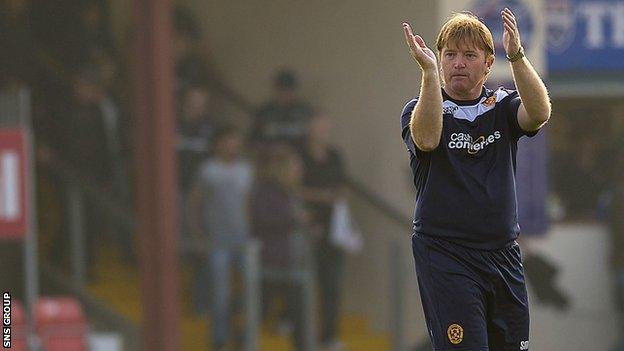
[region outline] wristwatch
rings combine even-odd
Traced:
[[[517,53],[513,54],[512,56],[506,55],[507,58],[509,62],[514,62],[524,57],[524,50],[522,46],[521,45]]]

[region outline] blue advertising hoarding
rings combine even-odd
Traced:
[[[518,143],[516,177],[517,185],[518,219],[520,224],[522,235],[543,235],[549,230],[549,220],[547,208],[548,186],[548,160],[549,156],[547,142],[547,125],[536,135],[532,138],[521,138]]]
[[[624,0],[548,0],[544,4],[547,15],[547,27],[546,38],[548,73],[564,72],[606,72],[620,70],[624,70]]]
[[[496,59],[502,62],[507,62],[502,40],[503,36],[503,29],[501,17],[501,10],[506,7],[511,8],[517,20],[523,45],[526,51],[533,47],[535,31],[535,17],[525,2],[521,0],[477,0],[472,4],[471,11],[481,19],[491,31],[494,41],[496,55]]]

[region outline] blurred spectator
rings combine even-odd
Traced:
[[[557,125],[558,133],[552,133],[550,136],[559,135],[559,145],[554,144],[551,164],[552,184],[552,190],[561,198],[567,219],[595,220],[597,207],[601,196],[608,187],[608,175],[603,165],[610,163],[609,158],[611,150],[610,139],[601,133],[601,131],[610,130],[608,118],[587,118],[587,116],[608,116],[609,112],[599,107],[587,107],[569,111],[564,120]],[[566,144],[571,139],[575,140],[576,149],[572,149]],[[586,131],[578,135],[577,130]],[[593,180],[589,183],[587,179]]]
[[[261,256],[263,269],[287,271],[295,267],[301,253],[296,249],[301,247],[299,240],[303,239],[300,235],[307,216],[303,209],[301,201],[296,194],[300,185],[302,173],[302,167],[301,162],[295,153],[287,147],[276,147],[259,156],[257,167],[257,181],[252,192],[250,203],[252,234],[259,239],[262,244],[262,251]],[[284,299],[289,321],[294,324],[294,336],[295,350],[299,351],[303,350],[303,339],[302,288],[298,282],[282,280],[264,280],[262,297],[263,301],[262,309],[265,319],[273,303],[278,299]]]
[[[102,0],[88,0],[79,2],[78,9],[78,26],[79,32],[75,33],[78,41],[78,53],[77,58],[83,59],[91,59],[93,54],[93,50],[100,50],[112,57],[117,56],[116,48],[114,41],[110,23],[107,2]]]
[[[334,206],[336,202],[343,194],[345,175],[342,157],[336,148],[331,146],[329,141],[332,124],[325,112],[317,111],[310,120],[307,137],[301,148],[301,158],[303,162],[303,186],[302,195],[311,211],[311,221],[319,230],[320,234],[315,243],[315,253],[320,293],[321,319],[321,341],[323,350],[334,351],[343,349],[338,339],[338,323],[340,311],[341,281],[343,276],[345,251],[331,243],[329,236],[330,223]]]
[[[89,54],[89,62],[91,62],[98,68],[103,87],[109,95],[117,101],[121,100],[120,97],[122,89],[121,74],[121,64],[119,60],[119,57],[101,47],[93,47]]]
[[[72,81],[72,102],[67,108],[66,119],[63,125],[63,141],[62,148],[56,151],[59,158],[77,172],[81,178],[108,190],[112,185],[111,180],[113,175],[108,143],[104,118],[98,104],[104,96],[100,78],[96,68],[91,65],[78,70]],[[97,201],[90,197],[83,197],[85,216],[84,229],[87,240],[88,263],[90,278],[93,278],[93,266],[96,261],[95,257],[96,241],[103,233],[104,221],[98,210]]]
[[[78,6],[78,23],[77,48],[76,59],[80,60],[79,64],[85,62],[89,62],[98,68],[102,86],[105,90],[108,98],[116,101],[117,104],[121,99],[121,66],[122,68],[121,56],[119,52],[112,33],[109,16],[109,10],[106,1],[100,0],[89,0],[81,2]]]
[[[201,38],[199,25],[188,8],[179,6],[174,9],[173,19],[174,23],[173,42],[173,56],[175,67],[175,91],[179,93],[183,91],[189,86],[200,83],[210,82],[216,79],[215,72],[211,72],[211,65],[207,62],[207,58],[201,53],[205,51],[201,47]]]
[[[206,308],[205,298],[207,289],[206,278],[210,276],[212,291],[212,333],[214,350],[223,350],[228,340],[230,332],[231,305],[240,305],[240,299],[233,299],[231,295],[231,269],[240,271],[243,263],[243,253],[242,248],[249,236],[248,211],[248,194],[252,185],[253,176],[251,164],[241,157],[242,143],[243,138],[240,131],[231,127],[224,127],[216,132],[214,155],[202,164],[189,198],[189,223],[197,247],[207,254],[208,260],[197,281],[196,290],[197,307],[200,312],[205,312]]]
[[[182,241],[184,249],[193,247],[193,242],[190,231],[188,211],[190,188],[200,165],[209,155],[213,147],[215,129],[217,128],[214,117],[213,98],[211,92],[204,86],[200,84],[194,84],[185,88],[179,97],[177,104],[176,129],[176,145],[177,159],[179,220]],[[204,267],[205,256],[191,250],[184,250],[193,267]],[[196,303],[196,309],[204,312],[207,308],[207,302],[205,298]]]
[[[34,38],[31,29],[32,28],[29,10],[29,1],[25,0],[5,0],[0,3],[0,43],[3,53],[0,57],[0,87],[5,87],[9,85],[29,84],[32,80],[34,62],[33,49],[33,42]]]
[[[104,0],[86,0],[82,1],[70,0],[32,0],[34,30],[38,40],[37,54],[43,65],[47,68],[48,74],[55,75],[57,79],[65,79],[64,75],[87,62],[92,62],[95,56],[94,51],[103,51],[119,63],[119,54],[117,50],[111,28],[109,15],[108,2]]]
[[[97,186],[103,191],[111,192],[115,198],[124,201],[128,201],[129,197],[122,139],[119,121],[119,114],[115,103],[106,93],[99,71],[96,66],[86,65],[78,70],[72,81],[72,102],[68,108],[62,128],[63,141],[62,149],[56,150],[56,156],[78,173],[82,180]],[[91,197],[85,197],[86,218],[85,229],[87,236],[90,263],[93,263],[96,245],[95,238],[102,230],[104,223],[102,214],[98,207],[98,201]],[[133,246],[129,241],[128,234],[123,234],[121,246],[126,250],[131,250]]]
[[[294,147],[298,146],[307,133],[308,121],[311,115],[311,107],[297,96],[298,82],[296,75],[292,70],[284,69],[277,72],[273,82],[274,94],[273,98],[262,106],[257,113],[253,122],[251,129],[251,138],[253,143],[260,146],[275,143],[283,143],[288,144]]]
[[[78,69],[72,80],[72,102],[68,107],[64,127],[63,150],[59,150],[63,159],[80,172],[82,176],[103,186],[111,186],[113,168],[109,142],[110,138],[107,134],[109,130],[108,124],[113,122],[106,121],[103,109],[99,106],[106,98],[98,68],[90,64]]]
[[[204,85],[194,84],[184,89],[181,95],[180,100],[179,113],[177,123],[177,144],[180,184],[183,193],[187,193],[192,177],[194,176],[201,161],[207,157],[212,148],[213,136],[215,130],[217,126],[216,118],[213,112],[213,97],[211,92]]]

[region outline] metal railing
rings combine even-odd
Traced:
[[[298,291],[302,292],[300,311],[304,320],[302,334],[303,351],[317,351],[316,334],[315,302],[316,280],[314,258],[311,246],[304,233],[294,232],[293,237],[296,249],[292,253],[296,260],[288,267],[269,267],[261,265],[260,253],[262,244],[256,239],[252,239],[239,246],[232,247],[231,250],[237,253],[243,253],[243,266],[242,272],[244,287],[244,294],[245,330],[243,338],[243,350],[248,351],[255,351],[259,350],[258,340],[260,335],[259,330],[261,322],[261,307],[262,295],[261,282],[285,282],[299,287]],[[185,251],[197,254],[204,254],[196,248],[188,246]]]
[[[406,319],[405,293],[407,286],[406,277],[410,275],[404,264],[404,256],[402,248],[405,244],[397,240],[391,240],[388,246],[388,256],[390,271],[390,279],[388,295],[390,299],[389,308],[389,329],[391,337],[391,347],[392,351],[405,351],[409,349],[405,328],[407,317]],[[402,225],[407,223],[411,224],[413,220],[401,213],[391,205],[368,189],[360,183],[350,178],[348,184],[351,191],[387,218]]]
[[[261,248],[259,242],[251,240],[244,245],[235,249],[242,251],[244,259],[243,272],[245,291],[244,297],[245,315],[244,350],[249,351],[257,351],[259,334],[261,293],[260,282],[264,280],[269,281],[286,281],[300,286],[303,318],[305,320],[303,334],[304,351],[316,351],[316,347],[315,298],[314,300],[315,282],[314,260],[311,248],[303,233],[295,233],[294,238],[298,242],[295,246],[301,251],[295,255],[299,258],[289,269],[279,269],[262,267],[259,253]],[[119,203],[115,197],[102,189],[94,182],[87,180],[69,166],[58,164],[51,169],[56,176],[63,181],[68,200],[67,205],[71,247],[71,278],[74,289],[78,287],[84,290],[87,270],[86,264],[86,245],[84,221],[85,198],[98,207],[98,213],[102,213],[116,223],[120,224],[129,232],[133,232],[135,225],[135,219],[130,209]],[[196,251],[191,247],[185,247],[184,251]]]
[[[87,295],[85,287],[87,267],[86,254],[86,236],[84,224],[85,199],[97,206],[98,213],[102,213],[112,221],[121,225],[131,233],[134,229],[136,224],[131,210],[122,204],[118,203],[116,199],[93,182],[87,180],[67,165],[57,165],[51,169],[58,178],[62,180],[68,199],[67,203],[71,248],[71,290],[75,291],[79,289],[84,292],[80,295]],[[260,317],[260,283],[262,276],[259,254],[260,246],[258,242],[251,240],[243,246],[237,249],[243,252],[244,262],[243,273],[245,289],[244,303],[245,307],[245,320],[244,351],[255,351],[259,349],[258,344]]]
[[[296,248],[294,253],[295,259],[290,268],[278,268],[264,267],[262,270],[262,279],[266,281],[285,281],[299,286],[301,294],[301,309],[303,324],[302,337],[303,351],[317,351],[316,332],[317,328],[316,317],[316,303],[315,299],[316,283],[316,277],[314,257],[310,243],[303,232],[295,232],[293,235],[294,247]]]

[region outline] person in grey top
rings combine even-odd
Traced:
[[[196,247],[207,255],[208,259],[205,263],[196,290],[198,294],[206,294],[206,280],[202,281],[202,277],[209,276],[211,281],[212,293],[211,309],[213,314],[212,330],[214,350],[222,350],[229,339],[230,332],[229,328],[233,302],[230,284],[231,268],[241,269],[243,260],[241,248],[249,238],[248,205],[248,196],[253,180],[253,172],[251,164],[241,156],[243,135],[236,128],[224,127],[215,133],[214,156],[208,159],[199,167],[198,174],[189,196],[189,222]]]

